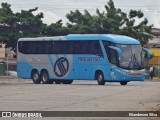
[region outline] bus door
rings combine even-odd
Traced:
[[[74,79],[80,80],[85,78],[85,74],[84,63],[82,61],[82,56],[80,55],[74,55],[73,64],[72,71],[72,75]]]
[[[111,44],[112,45],[114,44],[108,41],[103,41],[103,43],[105,51],[106,57],[108,63],[107,74],[108,72],[107,76],[107,80],[116,80],[116,66],[118,66],[118,62],[117,51],[114,49],[110,48]]]

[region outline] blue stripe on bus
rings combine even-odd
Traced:
[[[48,58],[52,67],[53,69],[54,67],[54,62],[51,56],[52,55],[48,55]]]

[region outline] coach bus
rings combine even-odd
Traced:
[[[150,53],[148,49],[142,47],[139,41],[133,38],[127,36],[108,34],[71,34],[66,36],[49,37],[27,38],[20,38],[17,43],[17,74],[19,78],[28,79],[32,79],[34,83],[52,84],[54,82],[57,84],[71,84],[75,80],[97,80],[99,85],[103,85],[107,82],[118,82],[122,85],[126,85],[129,81],[143,81],[145,77],[144,60],[144,52],[147,56],[149,60],[150,56]]]

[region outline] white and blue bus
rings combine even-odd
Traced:
[[[142,81],[145,79],[144,58],[144,52],[146,52],[148,58],[150,57],[150,53],[149,53],[148,49],[142,47],[139,41],[130,37],[120,35],[104,34],[71,34],[66,36],[49,37],[29,38],[20,38],[17,43],[17,69],[18,77],[26,79],[32,79],[33,83],[37,83],[50,84],[54,82],[57,84],[71,84],[75,80],[97,80],[99,85],[103,85],[107,82],[120,82],[121,85],[125,85],[131,81]]]

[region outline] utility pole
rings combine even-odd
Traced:
[[[9,48],[6,48],[6,52],[5,50],[6,56],[6,72],[8,77],[9,73],[8,75],[9,68],[9,57],[8,59],[9,55],[9,52],[10,54]]]
[[[158,78],[160,78],[160,57],[158,57]]]
[[[7,47],[7,53],[6,51],[7,59],[7,77],[8,75],[8,52],[9,52]]]

